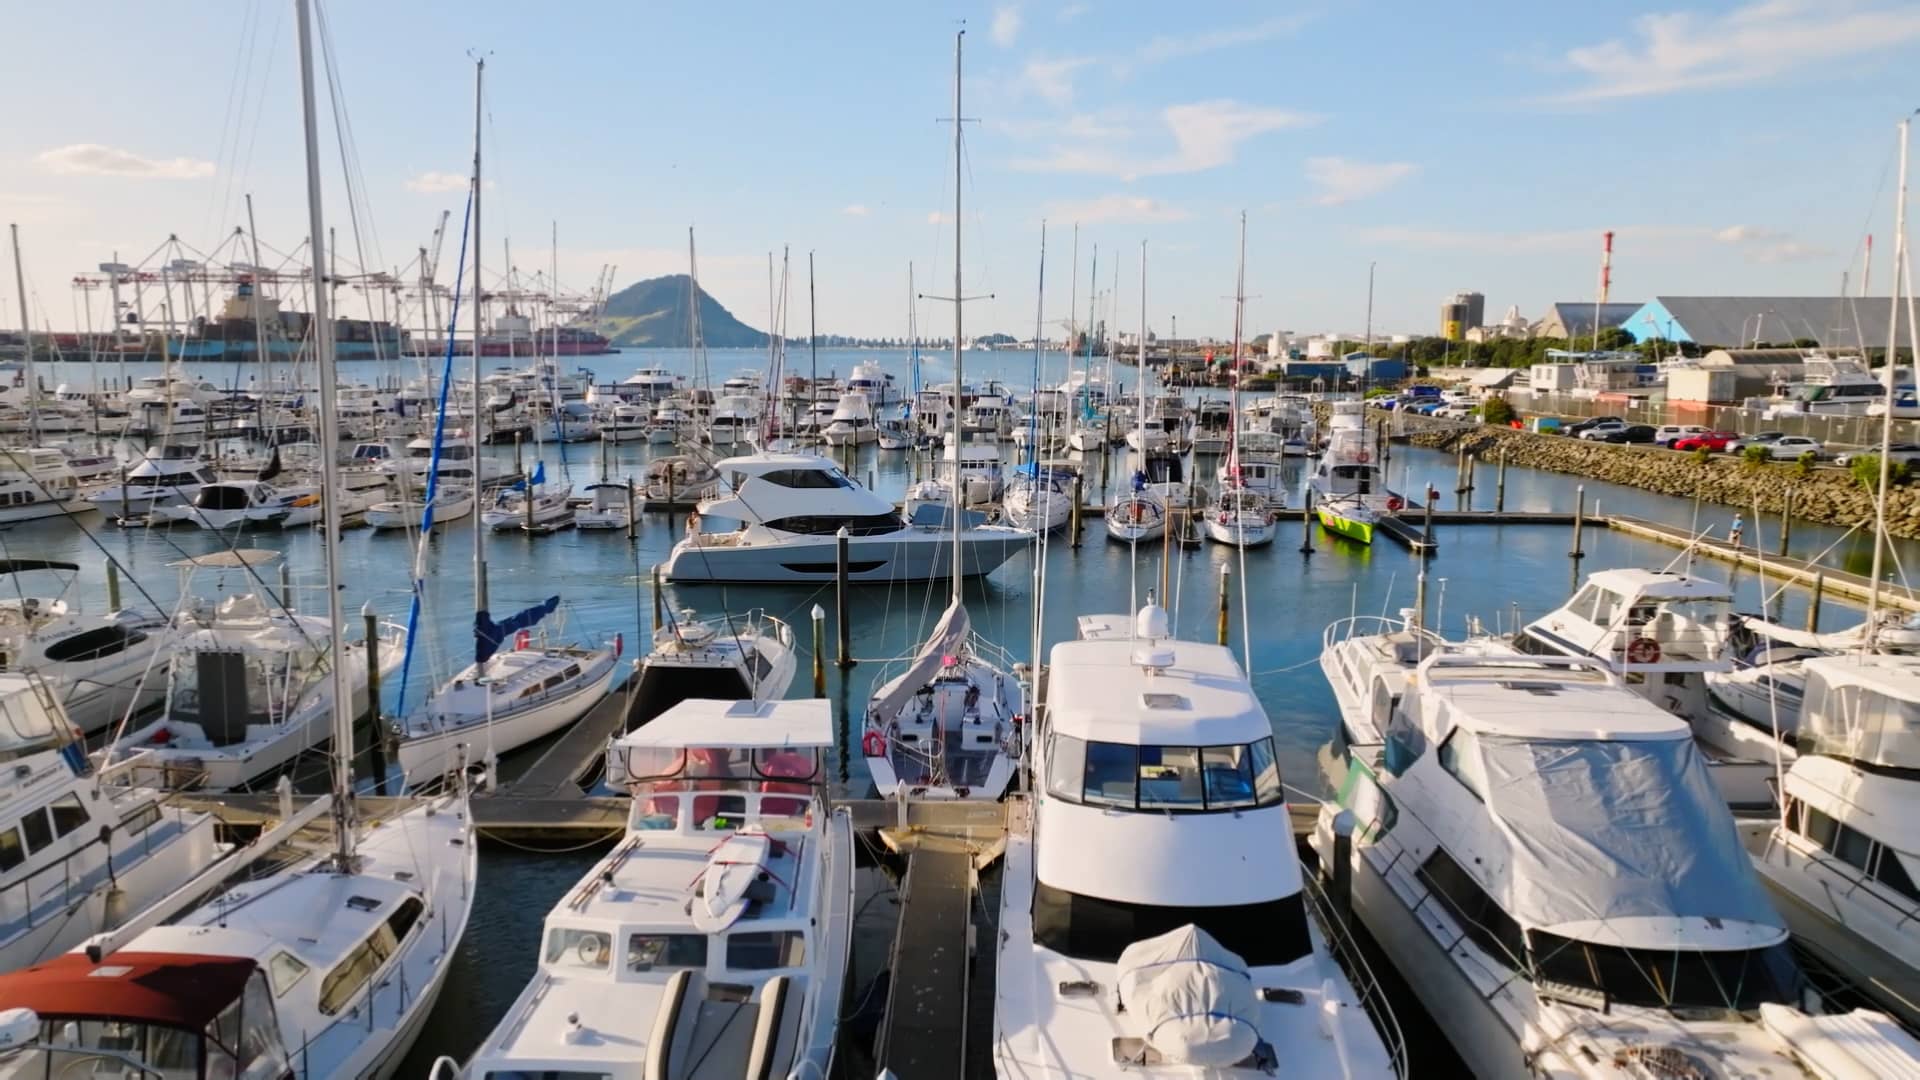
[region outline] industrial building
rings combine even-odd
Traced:
[[[1483,294],[1471,291],[1464,291],[1456,293],[1441,306],[1441,336],[1450,341],[1463,341],[1466,331],[1480,327],[1484,323],[1485,301]]]
[[[1571,340],[1577,337],[1590,338],[1596,333],[1594,327],[1596,306],[1592,301],[1576,302],[1553,303],[1534,331],[1534,336]],[[1599,325],[1602,330],[1621,327],[1644,306],[1639,302],[1625,303],[1604,303],[1598,305]]]
[[[1712,348],[1743,348],[1760,342],[1781,345],[1808,339],[1827,349],[1885,348],[1888,334],[1888,300],[1868,297],[1686,297],[1658,296],[1638,307],[1621,325],[1638,340],[1661,339]]]

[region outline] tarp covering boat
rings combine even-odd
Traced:
[[[1127,1014],[1139,1025],[1138,1033],[1165,1063],[1215,1068],[1230,1067],[1251,1057],[1260,1040],[1257,1024],[1258,1002],[1250,975],[1243,960],[1203,930],[1191,924],[1126,947],[1118,959],[1118,996]]]

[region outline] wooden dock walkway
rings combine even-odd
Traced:
[[[578,781],[593,768],[605,751],[608,740],[622,733],[631,702],[629,692],[638,676],[632,675],[615,687],[578,722],[561,735],[524,771],[502,784],[494,798],[527,799],[575,799],[583,797]]]
[[[913,850],[901,893],[900,917],[891,955],[888,998],[876,1050],[876,1062],[885,1075],[918,1080],[961,1080],[966,1074],[969,987],[973,935],[971,921],[975,881],[972,845],[960,839],[925,837]]]
[[[1771,581],[1817,587],[1824,593],[1864,601],[1872,590],[1872,581],[1865,575],[1813,563],[1801,558],[1767,553],[1751,545],[1734,546],[1719,538],[1695,539],[1688,529],[1645,519],[1614,515],[1608,519],[1611,528],[1629,535],[1659,541],[1683,548],[1691,544],[1695,555],[1731,564],[1740,569],[1765,574]],[[1883,584],[1879,601],[1894,609],[1911,612],[1920,611],[1920,600],[1897,586]]]

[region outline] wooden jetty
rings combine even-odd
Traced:
[[[1807,586],[1816,591],[1864,601],[1872,591],[1873,583],[1867,576],[1789,556],[1768,553],[1752,545],[1734,545],[1720,538],[1697,538],[1687,529],[1641,518],[1614,516],[1608,519],[1610,527],[1626,534],[1667,543],[1684,548],[1690,545],[1695,555],[1731,564],[1740,569],[1766,575],[1770,580]],[[1920,611],[1920,598],[1897,586],[1882,584],[1879,602],[1895,609],[1911,612]]]

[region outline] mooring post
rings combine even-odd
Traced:
[[[638,503],[638,486],[630,476],[627,481],[626,522],[627,537],[631,542],[637,538]]]
[[[1414,622],[1416,627],[1424,629],[1426,625],[1427,591],[1427,562],[1423,557],[1416,579],[1416,600],[1414,616]]]
[[[662,575],[659,565],[655,564],[651,569],[651,584],[652,624],[653,630],[657,635],[664,623],[662,580]]]
[[[1220,572],[1220,580],[1218,602],[1217,645],[1227,646],[1229,637],[1229,595],[1231,570],[1229,565],[1222,565]]]
[[[811,610],[813,634],[813,689],[815,698],[826,698],[826,677],[824,648],[825,624],[826,614],[823,608],[816,603]]]
[[[378,616],[369,600],[361,610],[366,645],[367,713],[369,762],[375,782],[376,793],[383,796],[387,793],[386,745],[381,723],[381,700],[379,654]]]
[[[1569,554],[1576,586],[1578,581],[1579,561],[1584,558],[1583,545],[1583,537],[1585,510],[1584,484],[1576,486],[1576,507],[1573,523],[1573,545]]]
[[[1497,459],[1496,486],[1496,513],[1504,513],[1504,497],[1507,461],[1506,450],[1503,446],[1499,451]]]
[[[854,665],[850,655],[850,629],[848,613],[849,530],[843,525],[836,534],[836,626],[838,650],[837,665],[844,670]],[[959,478],[956,468],[956,483]]]
[[[128,521],[130,515],[128,493],[128,469],[124,463],[119,467],[120,489],[120,520],[124,523]]]
[[[668,536],[671,540],[675,530],[675,484],[673,470],[670,464],[666,470],[666,491],[667,495],[666,504]]]
[[[1825,574],[1822,570],[1816,572],[1811,588],[1811,595],[1806,620],[1806,630],[1810,633],[1818,633],[1820,608],[1822,601],[1825,582]]]
[[[105,565],[109,611],[119,611],[121,607],[121,596],[119,575],[117,564],[113,559],[109,558]]]
[[[1306,491],[1302,507],[1303,541],[1299,550],[1304,555],[1310,556],[1314,553],[1313,538],[1313,490],[1310,486]]]
[[[280,564],[278,570],[281,606],[288,611],[293,611],[295,607],[295,600],[292,589],[290,567],[284,560]]]
[[[1791,532],[1793,497],[1793,489],[1789,488],[1784,495],[1781,516],[1781,524],[1779,544],[1779,555],[1783,557],[1787,556]]]
[[[1426,492],[1426,497],[1423,501],[1423,531],[1422,552],[1423,556],[1435,547],[1435,540],[1433,519],[1434,505],[1438,495],[1438,491],[1429,485]]]
[[[1077,550],[1081,544],[1083,524],[1083,478],[1080,472],[1076,471],[1072,478],[1069,532],[1070,548]]]

